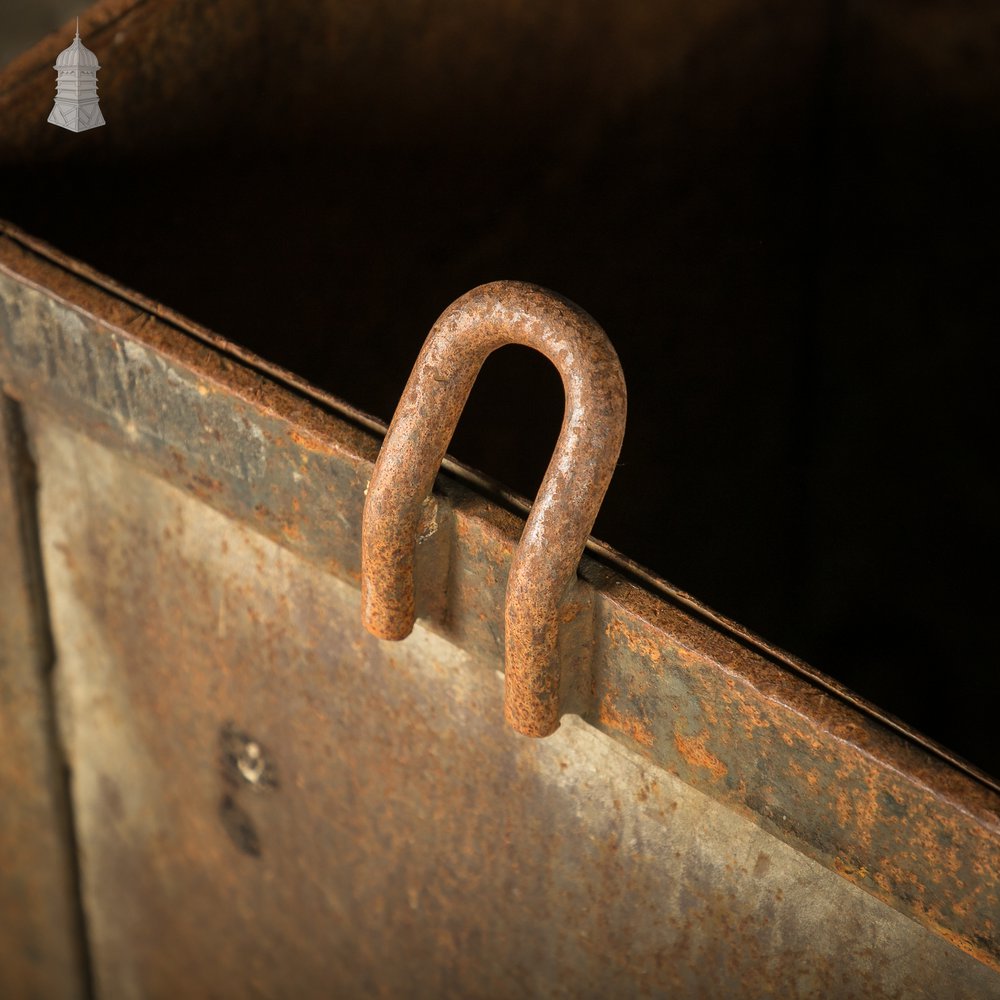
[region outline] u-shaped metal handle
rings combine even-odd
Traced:
[[[388,430],[368,488],[362,528],[362,613],[364,626],[379,638],[399,640],[410,634],[415,618],[413,574],[417,529],[421,511],[483,362],[496,348],[513,343],[536,348],[553,362],[563,380],[566,403],[559,437],[512,562],[505,601],[505,718],[512,728],[527,736],[547,736],[559,726],[559,669],[557,647],[560,603],[573,577],[615,467],[622,442],[626,411],[626,390],[619,360],[603,329],[584,310],[543,288],[519,282],[497,282],[477,287],[453,303],[435,323],[421,351]]]

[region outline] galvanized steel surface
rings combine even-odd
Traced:
[[[444,310],[425,342],[392,420],[366,493],[362,539],[362,615],[366,628],[380,638],[398,640],[408,636],[415,620],[413,569],[419,522],[456,425],[484,361],[495,349],[512,342],[535,348],[551,360],[561,376],[567,399],[562,426],[552,457],[511,562],[505,601],[505,719],[519,734],[538,737],[550,735],[559,726],[560,708],[557,645],[562,601],[578,567],[583,550],[617,462],[625,426],[626,389],[619,361],[604,331],[585,311],[545,289],[519,282],[498,282],[476,288]]]
[[[383,644],[360,630],[358,589],[62,424],[60,418],[33,414],[32,437],[42,470],[41,523],[60,669],[61,708],[71,753],[99,993],[113,997],[290,996],[698,996],[977,997],[1000,994],[992,971],[692,787],[572,717],[547,741],[528,740],[507,730],[500,716],[501,675],[420,624],[403,644]]]

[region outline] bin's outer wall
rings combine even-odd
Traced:
[[[361,629],[359,588],[70,428],[57,413],[31,409],[29,426],[41,469],[40,526],[60,672],[60,710],[74,767],[74,801],[86,862],[83,876],[99,996],[194,996],[490,997],[780,996],[976,998],[1000,995],[996,973],[750,821],[572,716],[547,740],[525,739],[503,725],[501,675],[421,623],[403,643],[381,642]]]

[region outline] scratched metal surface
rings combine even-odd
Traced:
[[[40,464],[43,549],[59,658],[61,711],[75,770],[74,794],[85,864],[84,889],[100,995],[111,997],[232,996],[738,996],[979,997],[999,994],[997,978],[985,966],[661,768],[574,718],[547,741],[518,737],[502,724],[502,676],[421,625],[404,644],[383,644],[359,629],[359,590],[50,417],[32,416],[32,439]]]

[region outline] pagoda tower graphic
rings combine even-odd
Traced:
[[[105,121],[99,106],[97,91],[97,72],[100,67],[96,55],[82,44],[79,33],[79,18],[73,43],[58,55],[54,68],[57,73],[57,92],[53,108],[48,118],[48,122],[75,132],[79,132],[104,125]]]

